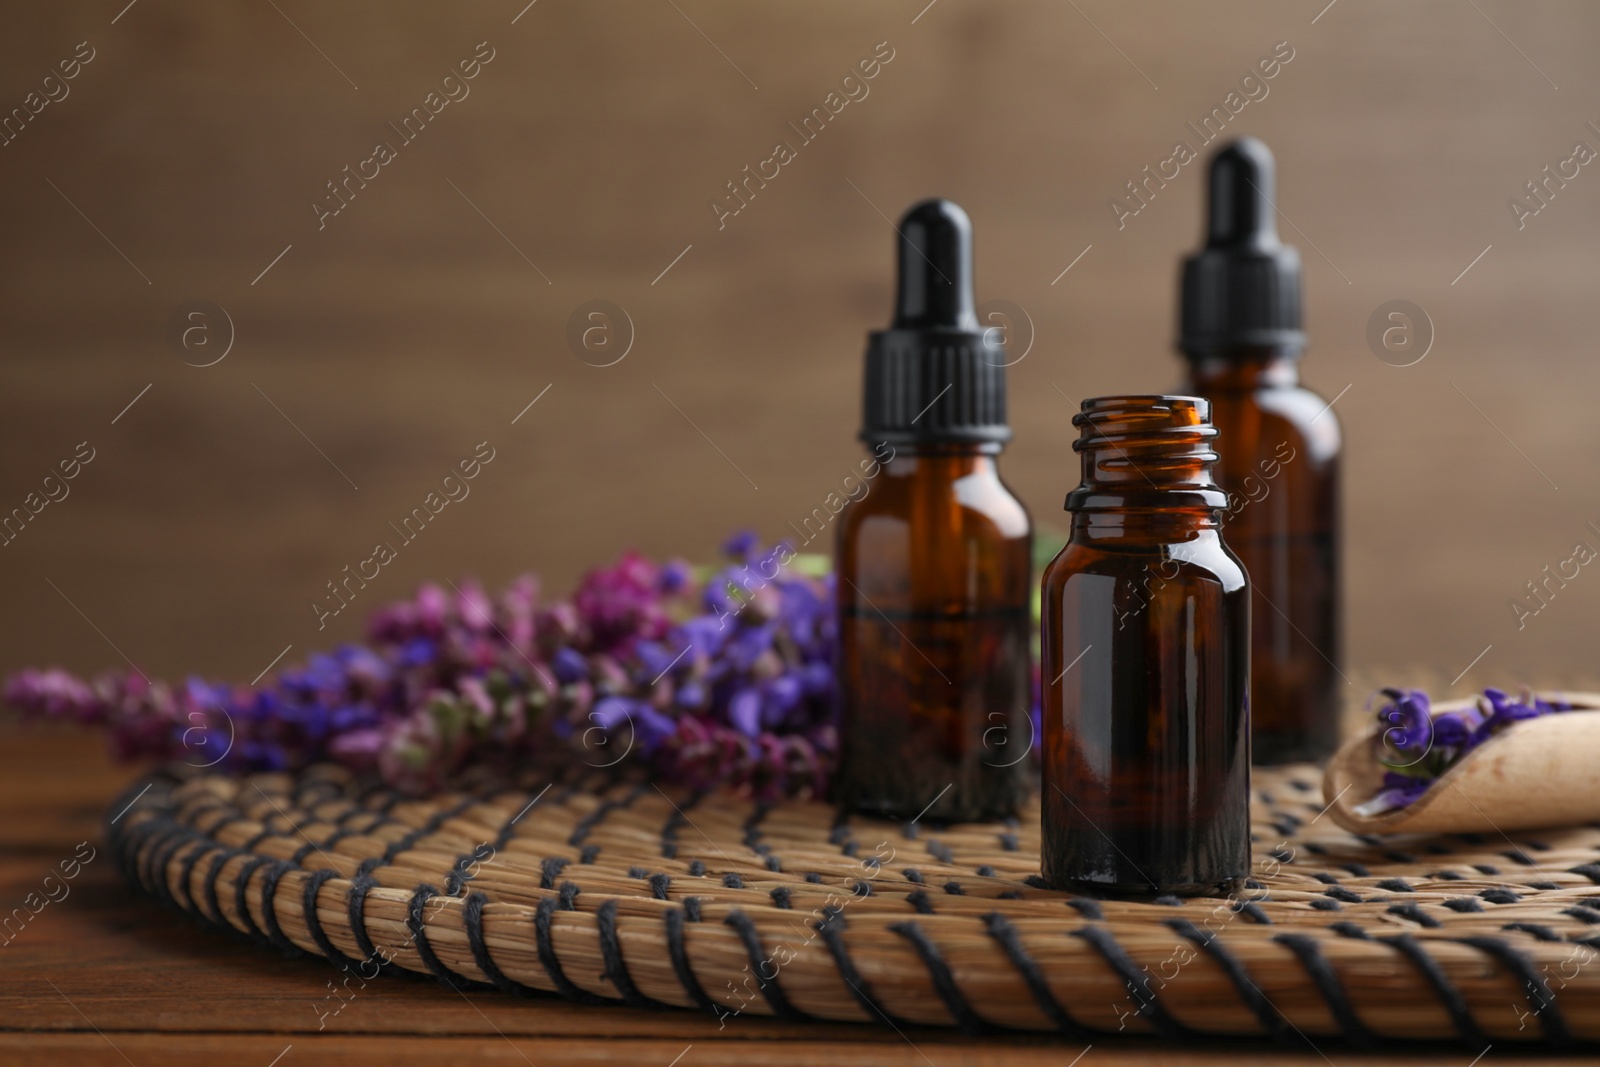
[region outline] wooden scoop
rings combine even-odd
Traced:
[[[1574,709],[1514,723],[1469,753],[1409,805],[1372,815],[1360,815],[1354,809],[1380,793],[1386,768],[1379,761],[1385,727],[1377,723],[1370,732],[1345,744],[1333,757],[1324,776],[1324,795],[1331,818],[1349,831],[1371,834],[1469,832],[1489,833],[1600,822],[1600,712],[1600,694],[1545,691],[1534,695],[1546,701],[1572,704]],[[1477,703],[1475,698],[1437,703],[1434,713],[1469,709]]]

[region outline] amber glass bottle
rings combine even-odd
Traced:
[[[1042,577],[1043,719],[1042,868],[1045,881],[1058,888],[1114,894],[1199,893],[1231,889],[1249,868],[1249,683],[1250,603],[1246,573],[1220,537],[1219,513],[1228,501],[1212,477],[1214,430],[1205,399],[1178,396],[1125,396],[1087,400],[1073,421],[1081,430],[1082,483],[1066,499],[1073,517],[1070,540]]]
[[[999,818],[1014,813],[1029,789],[1031,736],[1029,668],[1029,613],[1031,593],[1031,525],[1027,511],[1000,480],[995,459],[1010,436],[1005,413],[1003,346],[980,330],[973,306],[970,222],[957,204],[933,199],[911,207],[899,225],[899,289],[894,323],[870,336],[866,359],[863,439],[883,463],[839,519],[835,562],[839,626],[840,766],[834,785],[835,800],[851,810],[897,818],[955,821]]]
[[[1299,385],[1298,366],[1302,351],[1300,261],[1294,248],[1280,244],[1274,218],[1274,162],[1265,144],[1247,137],[1223,147],[1211,160],[1208,230],[1205,248],[1185,262],[1179,344],[1189,363],[1184,390],[1210,399],[1221,459],[1215,476],[1230,498],[1223,520],[1228,544],[1246,565],[1253,590],[1252,711],[1254,758],[1261,764],[1325,760],[1338,746],[1342,683],[1338,527],[1339,423],[1328,401]]]

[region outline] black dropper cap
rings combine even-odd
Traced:
[[[1004,353],[997,331],[982,331],[974,310],[971,223],[966,213],[952,201],[932,198],[911,206],[899,223],[897,296],[894,320],[888,329],[870,332],[866,354],[863,425],[860,436],[864,441],[897,444],[1002,444],[1012,436],[1006,421]]]
[[[1270,150],[1261,141],[1247,137],[1230,142],[1212,156],[1209,174],[1209,213],[1205,248],[1185,260],[1182,274],[1179,347],[1190,357],[1223,356],[1234,350],[1297,349],[1303,347],[1300,258],[1295,248],[1280,243],[1275,222],[1275,164]]]

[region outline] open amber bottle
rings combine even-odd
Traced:
[[[995,459],[1010,436],[1005,413],[1004,348],[980,329],[973,306],[970,222],[959,206],[933,199],[916,205],[900,220],[899,293],[892,327],[872,334],[867,352],[862,439],[883,462],[839,519],[835,565],[839,626],[840,767],[834,783],[834,800],[853,810],[896,818],[954,821],[1000,818],[1014,813],[1030,787],[1029,617],[1031,593],[1031,525],[1027,512],[1000,479]]]
[[[1250,604],[1246,572],[1222,540],[1218,516],[1228,501],[1210,473],[1217,458],[1205,399],[1178,396],[1124,396],[1086,400],[1077,417],[1083,481],[1066,499],[1072,522],[1070,541],[1043,574],[1043,877],[1055,888],[1116,894],[1199,893],[1230,889],[1249,869],[1249,707]]]
[[[1219,429],[1217,480],[1230,499],[1223,517],[1227,541],[1246,566],[1253,590],[1252,709],[1254,759],[1263,764],[1324,760],[1338,748],[1342,689],[1339,553],[1339,423],[1330,403],[1299,384],[1299,364],[1306,341],[1302,330],[1300,261],[1296,250],[1280,243],[1274,219],[1274,159],[1264,143],[1245,137],[1222,148],[1211,158],[1207,245],[1184,264],[1179,345],[1188,359],[1184,390],[1211,400],[1213,424]]]

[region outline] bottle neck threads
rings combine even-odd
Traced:
[[[1210,401],[1197,397],[1158,395],[1128,395],[1086,399],[1073,421],[1081,433],[1073,447],[1082,458],[1082,483],[1067,496],[1066,509],[1072,512],[1135,510],[1193,510],[1202,522],[1212,517],[1208,513],[1227,506],[1227,496],[1213,478],[1213,467],[1219,458],[1212,446],[1218,430],[1210,423]]]

